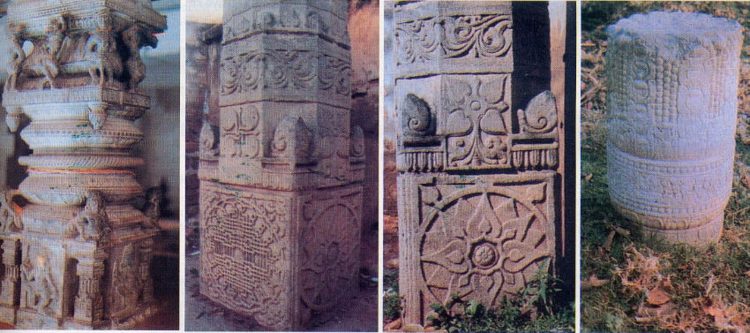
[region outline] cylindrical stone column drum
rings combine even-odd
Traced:
[[[644,233],[672,242],[702,245],[718,241],[721,235],[724,211],[731,192],[734,158],[738,79],[742,38],[742,27],[732,20],[693,13],[653,12],[646,14],[637,14],[619,21],[608,28],[608,48],[606,56],[608,128],[607,144],[609,193],[614,207],[624,216],[642,226]]]

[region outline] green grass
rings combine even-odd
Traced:
[[[383,309],[384,322],[387,323],[397,319],[401,316],[401,305],[398,286],[398,271],[393,269],[384,269],[384,277],[383,286],[384,290]]]
[[[450,332],[573,332],[574,313],[572,304],[560,304],[555,301],[560,298],[560,280],[549,275],[546,269],[540,269],[538,274],[527,285],[517,298],[503,300],[503,304],[496,309],[486,309],[483,305],[473,301],[464,302],[457,295],[446,305],[436,304],[430,305],[434,313],[428,317],[430,326]]]

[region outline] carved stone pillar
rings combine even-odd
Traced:
[[[139,50],[145,46],[156,47],[155,34],[166,29],[166,19],[151,8],[151,1],[129,0],[94,1],[63,0],[59,1],[17,1],[9,3],[7,13],[11,59],[9,75],[2,100],[7,113],[6,121],[12,132],[21,129],[20,135],[34,153],[20,158],[20,164],[28,167],[28,175],[20,185],[18,193],[29,202],[24,207],[12,210],[17,226],[11,230],[3,228],[3,236],[14,235],[20,240],[20,299],[16,324],[20,328],[34,329],[47,328],[127,328],[144,319],[155,308],[143,271],[151,255],[141,256],[141,247],[151,245],[150,239],[157,234],[156,228],[145,215],[131,205],[134,198],[144,195],[132,169],[143,164],[143,159],[131,155],[132,148],[141,141],[143,134],[134,123],[149,107],[149,98],[138,86],[146,74]],[[10,322],[15,319],[1,312],[0,320]]]
[[[102,257],[106,256],[106,253],[101,253],[105,255],[100,257],[98,261],[93,258],[82,259],[79,263],[77,270],[78,283],[74,303],[74,319],[79,322],[84,323],[97,323],[103,321],[103,299],[102,290],[103,278],[105,271],[104,262]]]
[[[16,238],[8,237],[2,237],[2,278],[0,281],[0,316],[6,319],[8,323],[15,324],[16,314],[20,300],[15,296],[20,292],[20,243]],[[7,220],[3,220],[3,227],[5,227]],[[0,217],[2,216],[2,212],[0,212]]]
[[[255,318],[263,326],[280,330],[303,328],[312,316],[330,309],[351,295],[358,286],[358,278],[364,148],[362,130],[350,127],[350,55],[347,31],[347,1],[272,1],[258,2],[228,1],[224,3],[223,46],[221,52],[219,140],[206,122],[201,133],[200,197],[201,219],[201,293],[218,303]]]
[[[490,308],[501,306],[504,298],[515,298],[539,271],[552,273],[560,225],[556,203],[560,195],[556,170],[558,162],[558,124],[554,98],[549,90],[549,59],[546,3],[477,2],[467,6],[465,2],[424,1],[396,4],[394,11],[396,79],[394,97],[400,125],[397,146],[400,290],[404,303],[403,315],[406,323],[425,325],[431,304],[447,304],[455,294],[465,301],[474,300]]]
[[[608,141],[608,176],[610,196],[614,207],[625,216],[640,225],[645,233],[673,242],[702,245],[718,241],[722,231],[724,211],[731,193],[734,160],[738,78],[742,40],[741,26],[733,21],[704,14],[655,12],[644,15],[640,14],[619,21],[608,29],[607,75]]]

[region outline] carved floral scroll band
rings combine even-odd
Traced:
[[[221,63],[221,75],[222,79],[221,94],[227,96],[237,93],[251,92],[261,88],[280,89],[312,89],[316,87],[321,90],[333,90],[337,95],[350,96],[351,64],[347,61],[327,55],[317,55],[312,52],[303,50],[266,50],[264,51],[253,51],[224,58]]]
[[[401,22],[396,25],[397,57],[398,65],[418,63],[441,58],[499,58],[506,55],[511,46],[511,38],[512,22],[509,15],[469,15],[467,16],[459,16],[437,17]]]

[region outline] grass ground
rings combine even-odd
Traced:
[[[515,301],[509,301],[499,310],[488,310],[475,303],[458,303],[450,309],[442,307],[433,307],[436,312],[435,319],[428,327],[402,326],[400,322],[401,312],[401,301],[398,294],[398,221],[396,217],[386,216],[384,220],[384,259],[385,263],[383,287],[384,291],[383,300],[384,327],[386,331],[432,331],[455,332],[572,332],[574,324],[573,305],[560,302],[561,298],[558,281],[550,279],[547,275],[540,276],[537,283],[533,285],[533,294],[529,297],[521,297],[529,303],[523,303],[519,300]],[[539,289],[545,289],[541,294]]]
[[[750,331],[750,242],[750,167],[750,149],[746,124],[750,92],[748,64],[748,41],[746,37],[739,95],[740,111],[733,192],[725,214],[724,233],[719,243],[704,250],[666,244],[644,237],[611,207],[607,190],[605,137],[606,93],[603,78],[603,57],[606,51],[604,27],[631,14],[659,9],[702,12],[737,19],[746,29],[750,26],[748,4],[730,3],[656,3],[652,2],[606,3],[584,2],[582,9],[582,96],[581,189],[582,323],[584,331],[641,332],[679,331],[686,332],[710,331],[743,332]]]

